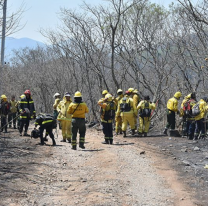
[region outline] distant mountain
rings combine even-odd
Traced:
[[[29,47],[27,48],[35,49],[39,44],[39,46],[43,46],[44,48],[45,44],[44,43],[28,38],[21,38],[19,39],[11,37],[7,37],[5,41],[5,60],[8,61],[10,57],[11,58],[13,54],[13,50],[18,50],[22,48]],[[0,42],[1,44],[1,39]]]

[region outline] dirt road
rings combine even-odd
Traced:
[[[0,143],[1,145],[0,158],[1,162],[0,173],[1,177],[0,182],[0,205],[4,206],[49,206],[60,205],[67,206],[71,205],[122,206],[132,205],[137,206],[189,206],[200,205],[194,198],[194,194],[180,179],[177,172],[171,167],[172,158],[164,157],[164,155],[158,152],[158,148],[144,142],[142,138],[124,138],[121,136],[114,137],[114,145],[108,145],[102,144],[103,138],[102,132],[88,129],[86,139],[86,149],[71,150],[71,144],[60,142],[61,135],[56,139],[57,143],[57,147],[52,147],[50,138],[45,146],[36,145],[40,141],[26,137],[19,137],[17,131],[12,130],[5,136],[1,135]]]

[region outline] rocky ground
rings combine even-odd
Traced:
[[[125,138],[120,135],[114,137],[114,145],[108,145],[102,144],[103,138],[102,131],[94,129],[88,129],[86,139],[86,149],[71,150],[71,144],[60,142],[61,138],[60,132],[56,138],[57,146],[53,147],[50,138],[45,146],[38,145],[39,140],[26,137],[20,137],[16,130],[10,129],[8,134],[0,133],[0,176],[0,205],[5,206],[52,206],[57,205],[70,206],[68,205],[123,206],[131,205],[138,206],[206,206],[208,198],[208,169],[203,168],[208,163],[207,140],[195,142],[182,138],[165,137],[160,135],[143,138],[129,136]]]

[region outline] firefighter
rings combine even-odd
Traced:
[[[134,89],[132,93],[133,93],[133,97],[132,97],[134,105],[136,106],[134,107],[137,107],[140,101],[140,96],[139,98],[138,90],[136,89]],[[135,123],[135,130],[137,130],[137,118],[135,115],[135,121],[134,119]]]
[[[144,137],[146,137],[149,130],[151,114],[152,109],[153,110],[155,110],[155,105],[154,103],[150,103],[150,99],[149,96],[145,96],[143,100],[138,104],[137,109],[139,112],[139,126],[138,135],[141,136],[144,134]]]
[[[33,99],[32,99],[30,90],[26,90],[24,93],[25,96],[20,100],[18,107],[20,114],[20,126],[19,133],[20,131],[20,136],[22,136],[23,128],[25,126],[24,132],[24,136],[31,136],[28,134],[27,133],[30,121],[33,117],[35,120],[36,116],[36,113]]]
[[[10,108],[10,112],[8,116],[9,128],[10,128],[12,127],[12,123],[13,123],[13,128],[16,129],[16,120],[17,112],[17,108],[16,104],[17,106],[17,100],[16,102],[15,97],[13,94],[10,101],[9,100]]]
[[[107,144],[113,144],[113,119],[115,118],[116,104],[111,94],[106,94],[105,99],[101,100],[98,101],[98,105],[102,108],[101,120],[103,128],[103,130],[105,141],[104,143]]]
[[[122,119],[120,115],[121,114],[117,115],[116,114],[115,121],[116,124],[115,125],[115,129],[117,136],[119,133],[122,134]],[[124,97],[123,92],[123,90],[122,89],[118,89],[117,91],[117,95],[118,95],[116,99],[116,101],[117,107],[118,105],[123,97]]]
[[[205,137],[206,123],[205,119],[208,109],[208,104],[207,106],[208,98],[206,97],[202,97],[204,98],[199,99],[201,100],[194,106],[198,105],[199,110],[199,114],[196,116],[195,117],[195,127],[194,136],[194,140],[198,140],[199,136],[200,133],[200,136],[203,140]]]
[[[196,103],[196,96],[194,92],[187,95],[182,102],[180,112],[180,116],[184,117],[183,118],[182,135],[183,137],[188,136],[186,137],[190,140],[192,140],[194,136],[195,124],[195,119],[192,115],[192,109],[193,107]]]
[[[56,128],[56,121],[53,116],[54,115],[50,115],[41,113],[42,114],[40,114],[36,117],[35,124],[35,128],[39,125],[40,144],[43,145],[44,145],[44,141],[43,134],[44,130],[46,130],[46,134],[48,134],[52,140],[53,146],[57,145],[56,144],[53,133],[53,129]],[[32,138],[32,135],[31,136]]]
[[[10,107],[8,102],[7,99],[6,95],[2,94],[4,95],[1,95],[1,103],[0,107],[1,121],[1,131],[2,133],[4,129],[4,133],[7,133],[7,116],[10,110]]]
[[[174,95],[174,97],[170,98],[167,103],[167,124],[164,131],[162,132],[166,135],[167,135],[167,131],[170,127],[170,134],[172,134],[172,131],[176,130],[175,129],[175,113],[179,114],[178,105],[178,100],[179,100],[181,96],[181,92],[176,92]]]
[[[61,122],[62,135],[63,139],[62,138],[61,142],[66,142],[67,139],[68,143],[71,143],[71,138],[72,134],[71,129],[71,114],[67,113],[67,110],[71,102],[72,102],[70,97],[70,93],[68,92],[66,92],[64,96],[62,102],[61,100],[57,107],[57,110],[59,114],[57,118],[57,120]]]
[[[128,122],[130,126],[132,131],[132,135],[136,134],[135,133],[135,126],[134,119],[135,121],[135,116],[137,116],[137,110],[134,104],[133,103],[133,99],[129,96],[131,96],[131,93],[128,91],[126,91],[125,95],[122,99],[118,105],[118,110],[117,108],[116,116],[118,116],[120,115],[122,119],[122,125],[123,137],[126,137],[126,132],[128,124]]]
[[[17,119],[17,128],[19,131],[20,127],[20,117],[19,104],[22,98],[25,98],[25,96],[23,93],[19,98],[19,102],[18,100],[15,106],[17,109],[18,118]]]
[[[81,92],[77,91],[74,95],[74,102],[69,105],[67,112],[68,114],[72,115],[72,149],[75,150],[77,149],[77,134],[79,130],[79,147],[83,149],[85,149],[84,143],[85,143],[86,126],[85,123],[85,114],[89,112],[89,110],[85,102],[82,101],[82,96]]]
[[[61,95],[59,93],[55,93],[54,95],[55,101],[53,105],[54,113],[54,118],[57,119],[58,115],[57,107],[60,102],[60,99]]]

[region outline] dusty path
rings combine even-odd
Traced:
[[[114,138],[114,145],[107,145],[101,144],[103,133],[93,130],[88,130],[86,140],[86,150],[78,149],[77,151],[71,150],[70,143],[60,143],[61,137],[59,136],[56,140],[58,145],[55,147],[48,146],[51,144],[50,138],[46,146],[35,145],[40,141],[23,137],[19,137],[16,132],[10,132],[8,136],[1,139],[1,166],[0,173],[1,177],[0,184],[0,196],[1,200],[0,205],[15,206],[20,206],[32,205],[36,206],[71,205],[106,205],[125,206],[129,205],[140,206],[191,206],[196,205],[191,193],[178,179],[177,173],[171,169],[168,161],[159,154],[155,152],[154,148],[137,138],[124,138],[120,136]],[[144,155],[143,151],[146,147]]]

